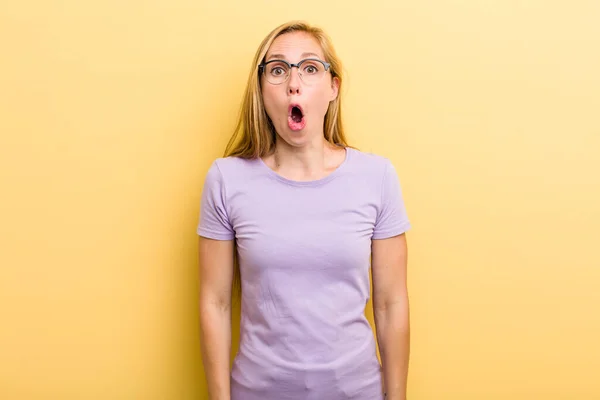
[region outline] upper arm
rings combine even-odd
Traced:
[[[199,222],[197,228],[197,233],[200,237],[199,244],[200,282],[201,300],[210,303],[225,307],[229,306],[231,302],[231,289],[233,277],[235,247],[234,242],[235,234],[229,211],[226,186],[224,178],[219,167],[219,163],[215,161],[210,168],[206,176],[202,193]]]
[[[372,241],[372,264],[373,286],[373,301],[374,307],[378,309],[385,308],[389,305],[402,301],[407,297],[407,243],[406,236],[404,233],[393,237]]]
[[[381,192],[381,199],[373,234],[372,247],[373,301],[375,307],[381,309],[406,297],[407,291],[406,285],[407,251],[406,232],[411,226],[407,215],[399,179],[394,166],[387,159],[382,179]]]
[[[235,248],[233,240],[216,240],[203,237],[199,237],[199,248],[200,292],[201,301],[205,304],[215,304],[224,308],[228,308],[231,303],[231,295],[234,265],[234,254]]]
[[[381,180],[380,195],[372,239],[385,239],[394,237],[403,233],[410,229],[411,225],[409,221],[398,174],[392,163],[388,160],[386,160],[383,173]]]

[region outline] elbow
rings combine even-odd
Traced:
[[[387,313],[391,311],[398,312],[404,312],[408,313],[409,305],[409,300],[407,291],[403,291],[393,296],[387,296],[379,298],[375,298],[373,303],[374,311],[377,313]]]
[[[213,299],[201,297],[199,308],[199,316],[200,328],[203,336],[209,335],[216,330],[219,331],[230,322],[231,314],[231,302],[217,299]]]
[[[229,313],[231,310],[231,301],[222,299],[200,299],[200,309],[204,311],[214,312],[221,313]]]
[[[201,292],[199,299],[199,305],[201,313],[220,314],[228,314],[231,310],[231,298],[228,296],[221,296],[217,294],[213,294],[206,292]]]
[[[404,296],[402,297],[398,297],[384,301],[374,302],[373,306],[375,321],[375,323],[381,327],[388,327],[393,326],[395,330],[405,331],[409,331],[409,306],[408,297]]]

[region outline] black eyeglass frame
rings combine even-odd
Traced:
[[[301,60],[297,64],[291,63],[284,60],[276,59],[261,63],[258,67],[259,74],[264,73],[266,66],[271,63],[276,62],[280,62],[286,64],[291,72],[292,67],[296,67],[300,70],[302,64],[307,61],[313,61],[321,63],[324,67],[326,72],[330,70],[331,64],[322,60],[315,58],[309,58]],[[288,80],[290,75],[289,74],[282,83]],[[300,73],[301,78],[303,73]],[[274,83],[268,82],[272,84]]]

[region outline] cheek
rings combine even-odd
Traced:
[[[320,115],[324,116],[328,109],[331,93],[331,89],[325,85],[318,88],[315,92],[313,98],[314,103],[317,108]]]
[[[268,115],[272,120],[276,118],[277,114],[278,105],[278,101],[279,97],[275,87],[270,85],[268,86],[263,86],[261,93],[262,93],[262,97],[265,109]]]

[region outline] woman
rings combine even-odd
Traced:
[[[359,399],[396,400],[405,399],[409,351],[409,317],[406,281],[406,231],[409,227],[398,178],[391,163],[385,158],[348,147],[343,131],[340,104],[341,66],[328,37],[321,30],[297,21],[277,27],[261,43],[253,63],[238,125],[224,156],[213,163],[205,180],[198,228],[201,283],[200,293],[202,354],[210,400]],[[232,282],[236,273],[242,273],[240,346],[230,374],[231,306]],[[378,361],[374,336],[364,312],[370,293],[369,266],[372,270],[374,314],[382,364]],[[233,266],[237,257],[239,270]]]

